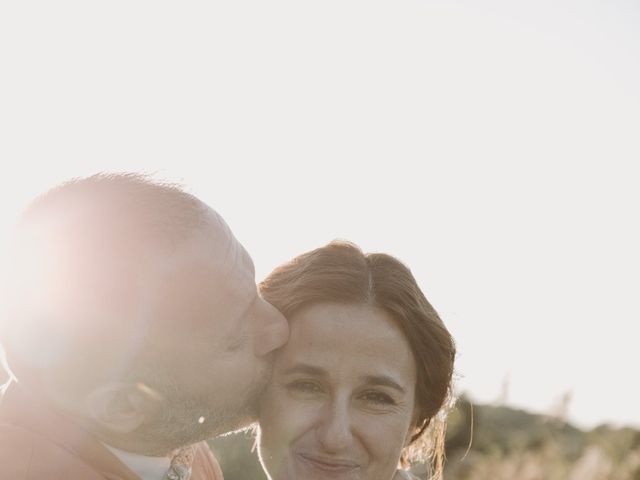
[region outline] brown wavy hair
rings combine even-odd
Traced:
[[[415,407],[416,430],[409,443],[403,450],[401,464],[406,467],[408,460],[424,460],[428,452],[424,448],[416,455],[416,446],[423,445],[432,450],[431,455],[435,459],[436,471],[441,469],[442,457],[442,438],[434,438],[427,442],[422,438],[435,416],[449,405],[451,397],[451,386],[455,353],[455,343],[439,316],[423,294],[409,269],[395,257],[381,253],[363,253],[361,249],[352,243],[344,241],[333,241],[323,247],[307,252],[276,268],[259,286],[262,297],[277,308],[288,318],[304,307],[318,303],[367,303],[382,309],[391,315],[403,332],[411,348],[417,366],[417,377]],[[442,437],[442,429],[431,427],[432,437]]]

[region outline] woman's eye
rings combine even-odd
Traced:
[[[362,397],[367,403],[378,406],[392,406],[396,404],[393,398],[387,394],[382,392],[373,391],[363,393]]]
[[[322,388],[316,383],[310,381],[300,380],[299,380],[288,383],[286,386],[289,391],[293,393],[298,395],[309,396],[317,395],[322,393]]]

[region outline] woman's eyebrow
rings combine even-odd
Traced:
[[[394,389],[398,391],[403,394],[407,391],[397,382],[391,377],[386,375],[369,375],[362,378],[365,384],[373,386],[386,386]]]
[[[297,363],[292,366],[283,372],[285,375],[292,374],[305,374],[309,375],[322,377],[327,375],[326,370],[320,367],[314,365],[303,363]]]

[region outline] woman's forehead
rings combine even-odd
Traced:
[[[338,304],[319,304],[293,315],[291,319],[291,333],[289,341],[282,350],[277,361],[279,368],[286,370],[302,366],[315,367],[320,372],[330,375],[351,373],[357,377],[368,378],[387,376],[407,376],[415,380],[415,362],[409,345],[402,332],[388,314],[382,310],[365,304],[344,305]]]

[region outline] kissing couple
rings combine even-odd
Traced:
[[[413,462],[429,459],[435,479],[442,474],[443,420],[450,402],[455,349],[452,337],[404,264],[385,253],[365,253],[347,241],[335,241],[300,255],[278,267],[257,286],[252,259],[217,212],[181,188],[135,174],[100,174],[63,183],[31,202],[17,224],[4,277],[0,337],[13,380],[0,401],[0,463],[3,477],[19,480],[220,480],[224,476],[205,440],[256,424],[258,452],[266,476],[272,480],[395,480],[416,478],[405,469]]]

